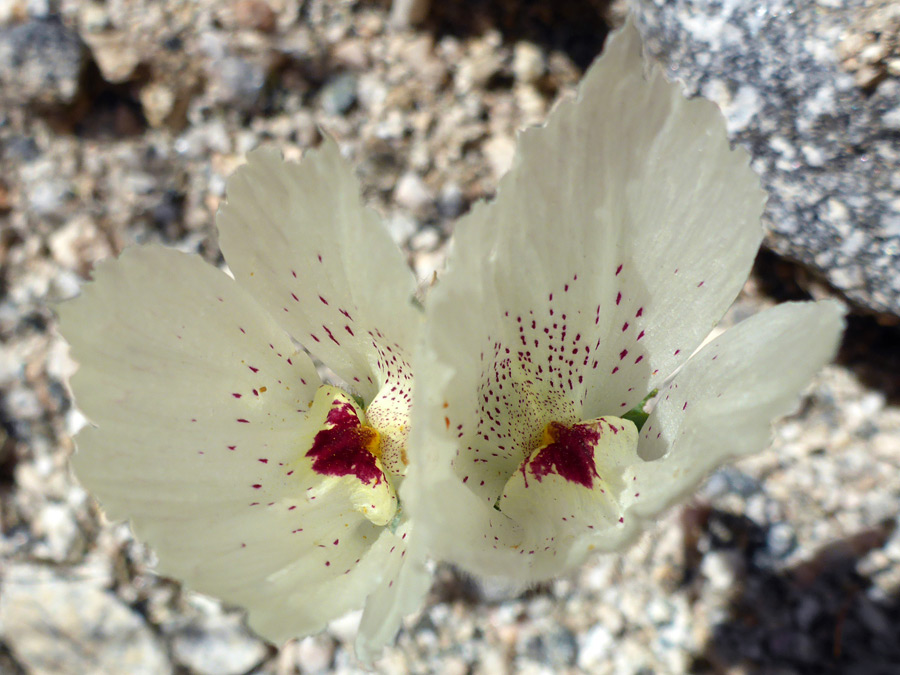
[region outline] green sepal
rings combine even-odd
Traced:
[[[645,406],[649,400],[653,399],[658,393],[658,389],[654,389],[636,406],[620,417],[634,423],[638,431],[640,431],[651,413],[644,411]]]
[[[397,510],[394,517],[388,526],[390,531],[393,533],[396,533],[398,527],[400,526],[402,518],[402,506],[398,502]]]

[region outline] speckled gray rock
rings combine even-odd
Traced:
[[[3,99],[12,103],[35,103],[45,105],[69,104],[77,94],[80,76],[86,61],[87,50],[77,34],[66,27],[59,21],[53,18],[45,20],[31,20],[13,27],[0,30],[0,89]]]
[[[127,672],[153,675],[170,673],[172,669],[162,645],[141,617],[89,578],[79,578],[79,570],[74,571],[71,579],[58,576],[51,568],[25,564],[7,566],[0,590],[0,635],[18,661],[28,672],[66,674]]]
[[[350,73],[343,73],[333,78],[322,90],[322,106],[326,113],[333,115],[343,115],[354,105],[357,99],[357,79]]]
[[[207,71],[209,79],[209,89],[211,98],[217,103],[222,105],[237,106],[242,109],[251,109],[257,102],[262,92],[265,83],[266,71],[261,63],[242,58],[234,55],[225,55],[211,61]]]
[[[667,63],[670,75],[684,80],[689,92],[715,100],[727,115],[730,136],[753,153],[753,166],[771,195],[767,211],[768,246],[817,270],[852,300],[873,311],[900,314],[900,173],[897,169],[900,150],[900,78],[887,76],[873,89],[863,91],[841,66],[838,45],[868,3],[864,0],[764,0],[749,2],[634,0],[648,49]]]
[[[211,609],[199,622],[188,624],[175,631],[171,641],[174,658],[198,675],[237,675],[248,672],[260,663],[268,653],[264,643],[252,635],[244,625],[240,615],[222,615],[219,608],[213,604]]]

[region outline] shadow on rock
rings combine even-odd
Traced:
[[[745,565],[725,619],[715,627],[703,653],[694,662],[690,672],[708,674],[739,672],[791,674],[828,673],[879,675],[898,672],[900,665],[900,647],[896,627],[900,621],[900,596],[885,597],[873,581],[857,569],[858,563],[869,553],[883,547],[894,529],[894,522],[885,523],[823,547],[802,563],[787,569],[777,568],[767,545],[770,530],[745,517],[708,509],[705,516],[709,549],[732,554]],[[692,548],[698,542],[687,540],[687,547]]]
[[[864,385],[883,392],[890,403],[900,405],[900,318],[889,315],[874,315],[851,304],[846,330],[836,361],[851,370]],[[825,295],[840,296],[840,292],[830,287],[816,275],[800,264],[789,261],[766,249],[762,249],[756,259],[753,273],[765,293],[779,302],[805,300]],[[813,291],[817,288],[828,287],[824,292]]]
[[[609,28],[609,0],[558,0],[554,2],[523,2],[519,0],[494,0],[474,3],[469,0],[448,0],[444,2],[434,2],[424,26],[440,36],[447,34],[463,37],[481,34],[488,30],[498,30],[507,42],[527,41],[566,53],[580,68],[585,69],[600,52]]]

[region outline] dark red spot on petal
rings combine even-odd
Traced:
[[[593,449],[601,435],[599,429],[583,425],[568,426],[552,421],[545,432],[552,440],[531,459],[523,463],[521,468],[527,484],[527,476],[530,472],[540,483],[547,474],[554,473],[571,482],[592,488],[594,477],[599,478],[593,455]]]
[[[363,483],[379,483],[384,475],[376,464],[376,459],[369,449],[372,443],[377,441],[374,430],[361,424],[352,406],[348,403],[340,403],[329,411],[326,421],[332,427],[318,432],[314,439],[312,448],[305,455],[313,460],[313,470],[322,475],[339,476],[354,475]]]
[[[328,336],[336,345],[340,346],[340,342],[335,338],[329,328],[323,325],[323,329],[324,329]]]

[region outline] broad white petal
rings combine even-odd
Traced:
[[[385,537],[378,543],[388,551],[382,556],[388,560],[381,570],[384,576],[378,589],[368,598],[360,624],[355,647],[358,658],[369,665],[378,655],[384,646],[393,641],[400,627],[402,618],[414,612],[422,606],[424,598],[431,584],[431,574],[425,563],[425,552],[420,538],[411,539],[412,525],[407,521],[389,538]]]
[[[533,452],[508,481],[497,503],[497,510],[513,519],[523,530],[523,541],[517,553],[533,557],[532,567],[536,570],[548,570],[551,575],[561,573],[558,551],[569,549],[578,540],[592,537],[593,533],[617,528],[622,522],[622,495],[631,488],[631,468],[637,460],[638,431],[631,421],[608,416],[569,427],[552,424],[545,433],[545,443]]]
[[[478,391],[478,360],[464,358],[479,341],[478,331],[447,332],[447,325],[466,326],[472,310],[457,297],[435,293],[429,298],[428,311],[449,321],[426,320],[422,343],[417,351],[415,364],[416,380],[410,444],[411,461],[406,478],[400,488],[401,501],[416,523],[417,536],[422,537],[432,555],[457,563],[469,571],[525,581],[531,577],[530,571],[520,571],[521,561],[516,551],[523,541],[523,531],[514,521],[493,508],[501,490],[518,465],[516,461],[500,463],[497,457],[466,457],[467,461],[456,465],[475,433],[474,425],[466,427],[473,417],[473,393]],[[476,271],[484,257],[453,257],[458,270]],[[477,274],[461,274],[456,277],[465,288],[476,292]]]
[[[285,162],[277,151],[262,149],[248,154],[248,163],[237,170],[227,182],[227,201],[216,216],[221,248],[238,282],[249,290],[291,335],[347,382],[368,403],[388,380],[408,397],[410,351],[416,337],[421,316],[411,302],[416,289],[414,277],[375,212],[362,206],[360,186],[334,140],[326,137],[320,148],[307,152],[301,163]]]
[[[237,283],[196,257],[150,246],[127,250],[118,261],[102,263],[80,297],[60,307],[61,328],[80,366],[71,383],[78,405],[95,425],[80,432],[73,462],[77,476],[98,498],[113,519],[131,519],[136,534],[158,552],[161,572],[182,579],[192,588],[247,607],[251,622],[265,636],[275,641],[314,632],[345,611],[362,606],[367,595],[376,589],[388,560],[373,547],[389,530],[374,525],[353,504],[351,487],[324,489],[307,453],[323,421],[309,412],[319,381],[312,363],[277,324]]]
[[[814,303],[786,303],[753,316],[712,341],[689,360],[668,386],[660,391],[658,402],[640,433],[639,455],[646,460],[634,466],[633,484],[625,519],[647,520],[692,492],[709,471],[732,458],[761,450],[769,442],[771,421],[795,407],[798,394],[816,371],[834,356],[843,328],[843,308],[835,300]]]
[[[678,85],[667,83],[657,70],[645,76],[638,33],[631,24],[609,38],[604,54],[587,72],[576,99],[558,105],[544,128],[525,130],[514,166],[501,183],[494,203],[479,205],[458,225],[446,272],[428,299],[424,346],[417,358],[417,394],[424,403],[414,418],[412,447],[423,455],[421,497],[410,498],[425,511],[421,528],[440,554],[485,574],[505,574],[513,564],[501,553],[482,550],[486,541],[521,543],[522,533],[512,520],[492,509],[499,493],[550,422],[570,423],[627,412],[682,362],[716,324],[745,281],[762,235],[759,219],[765,198],[742,150],[730,150],[721,114],[711,102],[685,99]]]
[[[524,131],[514,167],[502,181],[493,205],[476,211],[461,227],[494,229],[492,252],[495,268],[486,294],[496,293],[496,302],[471,304],[487,311],[485,352],[498,340],[527,371],[586,407],[582,419],[626,412],[688,357],[718,321],[745,282],[763,234],[759,219],[766,199],[744,151],[730,149],[721,112],[708,100],[686,100],[679,85],[666,82],[658,68],[646,75],[638,32],[631,24],[610,37],[603,54],[586,73],[575,100],[565,101],[553,112],[545,127]]]

